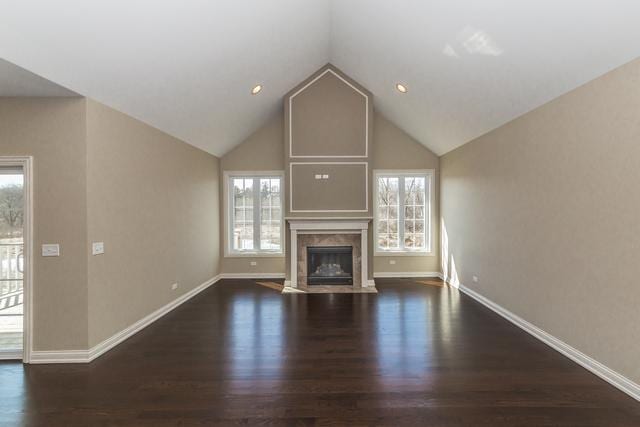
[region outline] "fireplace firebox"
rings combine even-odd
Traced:
[[[353,246],[307,246],[307,285],[353,285]]]

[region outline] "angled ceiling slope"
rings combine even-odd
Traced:
[[[640,38],[640,2],[596,0],[537,0],[515,1],[493,0],[402,1],[365,0],[333,1],[331,61],[374,93],[377,109],[437,154],[441,155],[639,56],[640,46],[636,41]],[[393,89],[397,81],[406,84],[409,90],[404,96]]]
[[[78,96],[78,94],[13,64],[0,58],[0,97],[71,97]]]
[[[282,95],[329,60],[329,1],[272,0],[268,1],[203,0],[167,1],[150,0],[94,2],[80,0],[22,0],[2,3],[0,18],[0,56],[47,78],[136,118],[215,155],[221,155],[242,141],[263,124],[282,107]],[[258,84],[265,86],[258,96],[251,95],[251,89]]]
[[[151,0],[101,2],[26,0],[4,3],[0,21],[0,56],[77,92],[107,104],[218,156],[242,141],[282,107],[282,95],[329,61],[372,91],[377,109],[437,154],[443,154],[639,56],[640,2],[629,0],[554,1],[452,0],[445,1],[401,0],[323,0],[304,2],[298,0],[206,1],[159,2]],[[409,92],[401,95],[393,88],[398,81],[408,86]],[[265,85],[260,95],[251,96],[250,89],[258,83]]]

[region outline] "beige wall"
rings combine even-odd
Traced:
[[[354,164],[316,164],[312,163],[292,164],[290,169],[291,179],[291,214],[294,216],[305,211],[313,211],[317,217],[329,214],[335,214],[340,211],[362,211],[363,216],[368,216],[368,162],[354,162]],[[315,179],[317,175],[327,175],[328,179]]]
[[[440,272],[439,253],[439,159],[436,155],[412,138],[399,128],[380,114],[376,113],[374,121],[373,146],[373,169],[401,170],[406,169],[433,169],[435,181],[431,221],[432,225],[432,245],[434,256],[374,256],[374,273],[388,272],[399,273],[422,272]],[[395,265],[390,264],[390,260],[395,260]]]
[[[441,159],[442,185],[442,216],[448,242],[442,249],[448,253],[446,268],[450,273],[453,262],[460,282],[636,382],[640,382],[640,310],[640,289],[637,284],[640,234],[638,215],[640,211],[640,120],[640,61],[636,60],[549,103],[446,155]],[[472,283],[472,275],[479,276],[479,283]]]
[[[374,272],[440,272],[439,253],[439,158],[377,112],[374,116],[372,142],[373,161],[370,168],[377,169],[435,169],[434,198],[434,208],[432,213],[433,245],[435,256],[415,256],[373,257]],[[283,115],[278,115],[244,142],[221,158],[221,183],[223,171],[237,171],[282,170],[284,166]],[[285,258],[267,258],[223,257],[220,270],[224,273],[278,273],[285,274]],[[389,264],[389,260],[396,260],[396,265]],[[251,261],[257,262],[257,266],[250,266]],[[371,233],[368,239],[374,239]],[[223,213],[221,203],[221,218]],[[223,227],[220,233],[224,233]],[[225,246],[221,246],[222,252]]]
[[[219,159],[125,115],[89,99],[87,103],[88,207],[88,242],[101,241],[105,243],[105,255],[89,256],[89,345],[93,346],[218,274],[219,252]],[[171,290],[171,284],[178,282],[178,290]]]
[[[88,337],[87,308],[87,215],[85,123],[85,100],[81,98],[0,98],[0,156],[34,156],[34,265],[33,292],[35,309],[33,330],[34,350],[63,350],[86,349]],[[40,257],[40,246],[44,243],[60,243],[62,256],[46,258]]]
[[[224,182],[223,177],[224,171],[284,171],[284,151],[283,114],[281,113],[274,117],[264,126],[257,131],[241,144],[223,156],[220,160],[220,195],[222,195]],[[284,257],[223,257],[221,259],[221,273],[278,273],[285,274]],[[221,221],[221,238],[220,253],[224,255],[225,233],[223,221]],[[220,208],[220,218],[224,218],[224,204],[221,199]],[[251,266],[251,262],[256,262],[256,266]]]
[[[312,156],[316,157],[331,156],[366,156],[367,146],[367,117],[369,113],[366,97],[359,93],[329,70],[313,81],[314,77],[293,91],[293,95],[284,99],[290,99],[291,105],[290,117],[291,121],[291,156]],[[289,144],[287,144],[287,154],[289,154]],[[321,72],[326,71],[324,67]]]

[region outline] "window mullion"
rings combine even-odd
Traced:
[[[405,231],[404,227],[405,217],[404,219],[405,211],[405,207],[404,203],[405,197],[405,190],[404,177],[399,175],[398,180],[399,193],[398,208],[398,246],[400,250],[404,250],[404,233]]]
[[[424,183],[425,181],[424,190],[424,228],[424,244],[425,250],[431,252],[431,190],[432,192],[431,183],[431,176],[425,176]]]
[[[234,236],[233,230],[234,230],[236,218],[235,217],[235,195],[234,178],[229,176],[228,187],[228,197],[229,203],[227,207],[228,211],[228,215],[229,221],[228,226],[226,232],[228,237],[228,241],[229,251],[232,252],[236,250],[233,240]]]
[[[260,243],[261,224],[260,219],[261,212],[260,199],[261,201],[260,192],[260,178],[254,178],[253,181],[254,194],[253,203],[253,230],[254,246],[254,250],[261,250]]]

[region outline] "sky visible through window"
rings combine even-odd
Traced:
[[[23,182],[23,178],[21,174],[0,174],[0,187],[4,187],[14,185],[21,185]]]

